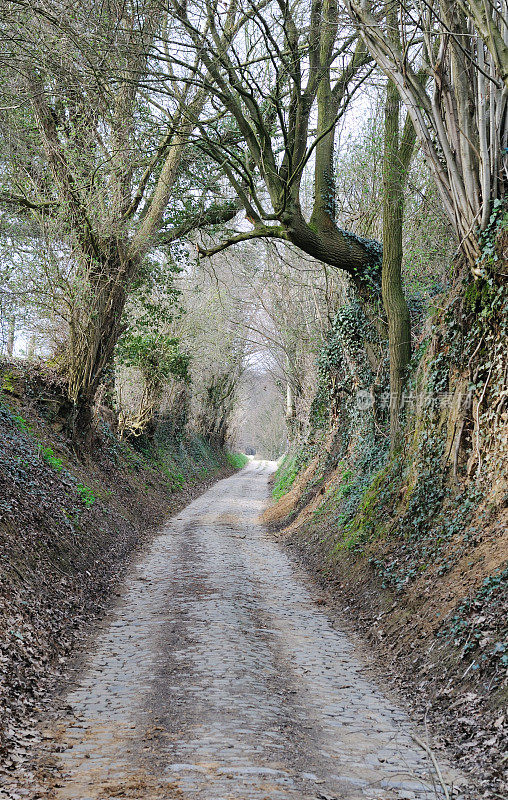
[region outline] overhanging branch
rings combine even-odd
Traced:
[[[198,244],[197,248],[199,255],[206,257],[210,257],[229,248],[234,245],[242,242],[258,238],[268,238],[287,239],[287,234],[282,226],[256,226],[253,230],[239,234],[230,238],[211,248],[205,248]]]

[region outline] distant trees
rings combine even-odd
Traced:
[[[251,273],[249,292],[250,301],[257,312],[251,322],[249,332],[251,346],[255,352],[259,349],[264,355],[265,368],[279,387],[284,405],[287,429],[290,437],[296,437],[301,434],[308,409],[315,391],[316,371],[316,359],[340,293],[340,279],[335,275],[330,275],[327,268],[310,258],[304,256],[295,248],[280,243],[268,245]]]
[[[192,392],[188,409],[190,425],[215,446],[223,448],[228,440],[238,397],[240,384],[245,367],[246,351],[242,330],[247,313],[245,307],[240,307],[216,274],[208,275],[197,264],[183,275],[181,284],[186,312],[176,330],[184,341],[191,358],[189,371],[192,383]]]
[[[248,454],[254,450],[258,457],[276,460],[285,452],[288,444],[288,431],[283,407],[280,401],[280,395],[272,374],[266,371],[261,366],[246,371],[242,381],[240,401],[238,405],[233,423],[233,434],[240,449]]]

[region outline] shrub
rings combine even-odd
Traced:
[[[55,455],[54,451],[49,447],[44,447],[40,449],[41,457],[57,472],[61,472],[63,468],[63,460]]]
[[[82,501],[87,508],[92,506],[96,500],[93,490],[89,487],[80,483],[76,485],[76,490]]]

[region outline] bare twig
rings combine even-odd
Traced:
[[[433,753],[428,744],[415,734],[411,734],[413,739],[427,754],[431,760],[435,770],[439,782],[444,792],[446,800],[450,800],[450,795],[447,787],[444,781],[441,770]]]

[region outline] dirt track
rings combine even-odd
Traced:
[[[307,581],[290,563],[283,549],[267,535],[257,521],[268,496],[267,481],[273,466],[267,462],[252,462],[245,470],[214,485],[169,523],[132,569],[124,585],[123,594],[102,627],[76,689],[67,696],[73,712],[52,733],[62,777],[51,795],[59,800],[104,800],[111,798],[206,800],[313,800],[317,798],[428,800],[440,795],[429,760],[410,735],[415,732],[402,708],[397,708],[369,678],[347,635],[337,629],[313,598]],[[442,768],[448,783],[459,777]]]

